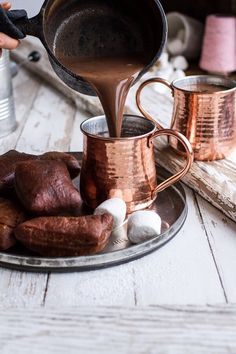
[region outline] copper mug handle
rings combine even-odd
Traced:
[[[141,94],[144,88],[150,84],[155,83],[159,83],[163,84],[169,88],[171,89],[173,95],[173,90],[172,86],[167,80],[160,78],[150,78],[141,84],[138,89],[136,95],[136,103],[139,110],[143,115],[143,116],[149,120],[156,125],[158,129],[164,129],[148,112],[144,109],[141,103]]]
[[[193,150],[191,145],[187,138],[182,134],[177,131],[170,129],[165,129],[146,111],[143,107],[141,103],[141,94],[143,89],[148,85],[154,83],[161,83],[170,88],[173,95],[173,89],[171,84],[167,80],[160,78],[150,78],[141,84],[138,89],[136,95],[136,101],[138,109],[142,113],[144,117],[151,121],[159,130],[152,134],[152,135],[149,139],[149,144],[155,138],[162,135],[175,137],[184,147],[186,151],[186,164],[184,168],[179,172],[169,178],[157,186],[153,192],[153,196],[175,183],[185,176],[190,169],[192,165],[194,158]]]
[[[186,164],[184,168],[180,171],[174,175],[170,177],[157,186],[153,192],[152,197],[153,199],[156,195],[156,194],[162,191],[178,181],[186,175],[190,169],[192,165],[194,158],[193,150],[191,145],[187,138],[182,134],[177,131],[169,129],[160,129],[162,130],[158,130],[152,134],[149,138],[149,144],[152,143],[153,139],[154,139],[162,135],[175,137],[184,147],[186,151]]]

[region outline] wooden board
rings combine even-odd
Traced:
[[[174,306],[170,307],[166,306],[140,308],[114,307],[97,307],[57,308],[12,309],[2,312],[0,326],[0,338],[1,354],[62,354],[66,353],[73,354],[113,354],[117,353],[122,354],[180,354],[184,353],[199,354],[227,354],[236,352],[236,338],[235,334],[236,318],[236,307],[227,305],[218,307],[200,307],[186,306],[182,307]]]
[[[185,183],[233,220],[236,221],[236,151],[231,157],[221,161],[212,162],[208,163],[204,162],[195,162],[189,174],[182,180]],[[27,68],[48,82],[53,86],[75,102],[78,108],[90,112],[91,116],[101,114],[102,110],[101,106],[97,98],[92,97],[79,94],[67,87],[54,73],[51,68],[44,49],[38,40],[31,38],[32,39],[23,41],[21,46],[14,52],[13,57],[18,61],[24,60],[32,49],[38,49],[42,54],[42,58],[40,62],[36,64],[32,63],[27,64]],[[168,127],[172,113],[172,99],[170,95],[160,95],[153,87],[149,87],[144,91],[143,98],[144,105],[148,108],[150,113],[160,121],[164,126]],[[155,143],[157,161],[169,171],[174,173],[184,166],[184,159],[178,156],[172,149],[167,146],[166,140],[159,139]],[[134,99],[135,93],[137,86],[132,88],[128,98],[126,110],[129,113],[137,113],[137,110]]]

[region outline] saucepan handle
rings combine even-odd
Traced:
[[[3,9],[0,4],[0,31],[16,39],[22,39],[26,37],[26,35],[31,35],[40,38],[41,30],[41,16],[40,14],[34,17],[29,19],[26,10],[15,10],[7,11]]]
[[[156,83],[160,83],[168,87],[172,92],[173,95],[173,90],[172,86],[167,80],[160,78],[156,77],[158,78],[151,78],[142,83],[139,87],[136,94],[136,103],[139,110],[143,115],[146,118],[151,121],[156,125],[158,129],[163,129],[163,127],[146,111],[143,107],[141,101],[141,94],[144,88],[150,84]]]
[[[161,129],[163,130],[158,130],[152,134],[152,135],[149,139],[149,143],[153,141],[153,139],[154,139],[160,136],[170,136],[176,138],[184,147],[186,151],[186,164],[184,168],[179,172],[169,178],[157,186],[153,193],[153,198],[155,198],[156,194],[162,191],[178,181],[185,176],[190,169],[192,165],[194,158],[193,150],[191,145],[187,138],[182,134],[177,131],[170,129]]]

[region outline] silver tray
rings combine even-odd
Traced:
[[[186,219],[187,213],[187,208],[185,191],[180,183],[176,184],[161,192],[154,203],[149,209],[157,212],[160,216],[162,220],[162,233],[150,240],[138,245],[133,245],[128,241],[127,234],[127,221],[118,229],[113,232],[109,244],[103,252],[99,254],[91,256],[60,258],[46,258],[35,255],[20,246],[15,247],[7,252],[0,252],[0,265],[7,268],[25,271],[48,272],[67,272],[93,270],[117,265],[137,259],[160,248],[173,238],[179,231],[182,227]],[[168,173],[160,167],[158,167],[158,183],[169,177]],[[81,159],[81,154],[76,156]]]

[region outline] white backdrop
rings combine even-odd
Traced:
[[[10,1],[12,4],[14,9],[24,9],[28,11],[29,17],[36,15],[39,11],[44,1],[45,0],[10,0]]]

